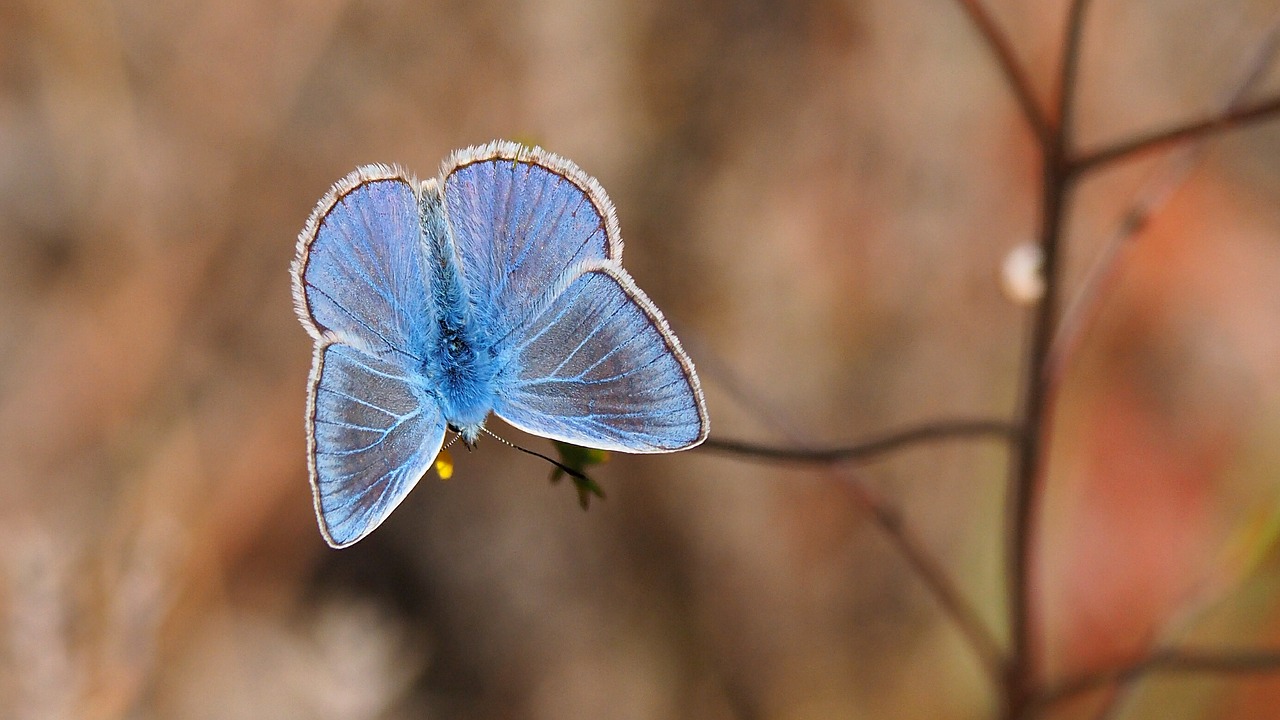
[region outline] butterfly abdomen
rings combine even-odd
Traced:
[[[457,325],[442,323],[436,362],[439,398],[445,417],[449,423],[463,431],[473,429],[477,432],[493,406],[493,363],[486,349],[478,343],[471,328],[467,324]]]

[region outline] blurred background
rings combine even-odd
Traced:
[[[288,270],[299,229],[327,187],[360,163],[395,162],[427,178],[451,150],[501,137],[544,145],[596,175],[618,205],[630,272],[664,311],[699,367],[716,435],[798,448],[838,444],[933,417],[1009,415],[1015,403],[1026,310],[1001,294],[1000,261],[1036,231],[1039,170],[1035,148],[986,46],[950,0],[639,0],[419,1],[9,0],[0,6],[0,716],[18,718],[744,718],[988,718],[997,705],[964,639],[830,472],[765,466],[701,450],[659,457],[614,456],[596,475],[609,497],[583,513],[570,486],[549,486],[547,465],[489,442],[462,454],[452,481],[428,477],[381,530],[348,551],[328,550],[314,524],[302,424],[311,344],[292,313]],[[1130,250],[1063,386],[1039,547],[1037,624],[1050,677],[1122,662],[1161,642],[1251,646],[1280,643],[1280,555],[1274,549],[1280,489],[1280,121],[1220,137]],[[1280,15],[1275,0],[1098,0],[1086,22],[1078,143],[1095,147],[1217,110]],[[860,470],[862,480],[890,499],[993,627],[1002,628],[1004,448],[988,439],[915,448]],[[1121,717],[1275,717],[1280,679],[1164,676],[1134,686]],[[1136,195],[1169,161],[1157,152],[1091,175],[1071,198],[1067,287],[1074,289]],[[989,0],[1046,103],[1052,98],[1065,2]],[[1091,717],[1105,697],[1087,696],[1052,717]],[[1280,73],[1267,71],[1254,95],[1280,90]]]

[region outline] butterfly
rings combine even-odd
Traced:
[[[449,429],[473,447],[490,413],[531,434],[586,447],[635,453],[663,453],[695,447],[709,435],[709,420],[701,387],[692,363],[659,310],[621,266],[622,242],[614,208],[600,184],[570,161],[539,148],[497,141],[455,152],[443,164],[438,177],[420,181],[396,166],[364,165],[336,183],[319,202],[299,236],[292,271],[293,297],[298,319],[315,342],[306,413],[309,471],[321,534],[332,547],[344,547],[363,539],[383,522],[433,464]]]

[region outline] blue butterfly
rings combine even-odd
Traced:
[[[672,452],[696,446],[708,436],[709,420],[693,365],[659,311],[619,263],[623,247],[614,208],[599,183],[569,161],[541,149],[500,141],[455,152],[443,165],[439,177],[420,182],[397,167],[365,165],[338,182],[319,202],[299,237],[292,272],[294,304],[301,323],[315,341],[307,410],[309,468],[320,529],[332,547],[351,546],[379,526],[431,466],[449,428],[473,446],[491,412],[528,433],[587,447],[638,453]]]

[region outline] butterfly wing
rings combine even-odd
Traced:
[[[436,328],[414,182],[399,170],[372,165],[358,170],[339,182],[320,202],[299,239],[293,273],[295,306],[302,324],[316,341],[308,404],[309,467],[318,519],[326,540],[336,548],[352,544],[376,528],[402,500],[430,466],[442,443],[446,423],[436,402],[423,386],[421,367]]]
[[[340,343],[317,347],[309,399],[309,457],[316,510],[325,539],[334,547],[343,547],[358,541],[380,525],[431,467],[445,436],[445,421],[436,403],[428,399],[401,367]]]
[[[542,297],[553,293],[566,270],[586,261],[620,258],[622,248],[614,212],[598,183],[571,163],[550,153],[508,142],[497,142],[455,153],[443,169],[445,206],[464,279],[477,306],[491,310],[497,323],[521,316],[531,305],[546,304]]]
[[[478,307],[488,312],[498,370],[495,413],[527,432],[589,447],[633,452],[665,452],[692,447],[706,438],[709,426],[701,389],[692,365],[660,313],[619,264],[622,246],[612,205],[598,183],[568,161],[551,154],[509,143],[497,143],[459,153],[446,165],[443,180],[446,214],[457,247],[461,269]]]
[[[423,351],[429,347],[435,327],[425,248],[421,238],[418,201],[413,182],[399,169],[366,165],[339,181],[320,202],[301,234],[293,267],[294,302],[300,321],[314,339],[342,342],[374,355],[406,364],[421,364]]]
[[[666,452],[693,447],[707,436],[708,422],[700,388],[691,364],[658,311],[624,271],[609,263],[581,273],[542,311],[523,320],[500,355],[508,361],[494,409],[499,416],[527,432],[590,447],[631,452]]]

